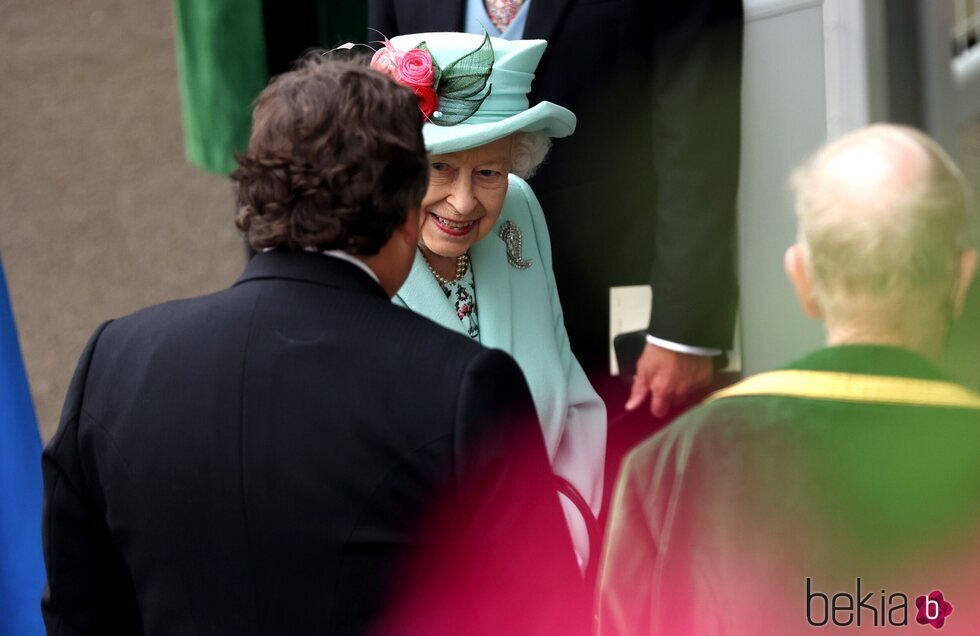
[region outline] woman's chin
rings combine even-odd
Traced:
[[[470,242],[450,241],[440,240],[436,238],[433,240],[423,239],[423,247],[427,252],[440,257],[447,258],[457,258],[466,252],[470,246]]]

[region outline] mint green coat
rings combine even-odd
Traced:
[[[600,508],[607,425],[605,407],[570,349],[553,273],[550,237],[540,204],[528,184],[512,174],[503,209],[495,229],[470,249],[481,343],[487,347],[500,349],[513,356],[522,370],[532,393],[553,470],[574,485],[597,514]],[[410,275],[393,300],[447,328],[466,335],[464,327],[430,271],[422,255],[418,252]],[[523,258],[531,261],[530,267],[522,270],[509,264],[505,244],[498,234],[499,227],[509,219],[519,227],[523,236]],[[582,560],[587,558],[588,544],[583,521],[575,514],[570,514],[570,504],[563,499],[577,553]]]

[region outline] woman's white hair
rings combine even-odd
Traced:
[[[530,178],[537,170],[544,160],[551,147],[551,138],[539,133],[520,132],[515,134],[512,149],[512,163],[511,172],[524,179]]]

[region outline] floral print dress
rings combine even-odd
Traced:
[[[479,342],[479,325],[478,321],[474,277],[471,265],[460,278],[446,282],[439,282],[441,288],[447,299],[453,307],[458,318],[462,321],[468,335]]]

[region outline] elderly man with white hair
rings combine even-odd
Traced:
[[[961,244],[964,222],[973,202],[956,164],[933,142],[916,130],[892,125],[875,125],[848,135],[824,147],[793,176],[800,240],[786,252],[785,267],[805,311],[825,323],[828,346],[776,371],[757,375],[717,394],[636,449],[628,459],[617,483],[599,585],[600,634],[796,634],[823,627],[873,631],[918,624],[944,628],[944,633],[975,633],[980,607],[980,505],[980,397],[946,378],[937,366],[953,316],[959,311],[976,263],[976,253]]]

